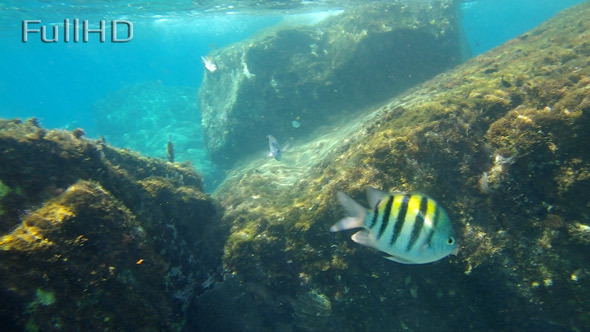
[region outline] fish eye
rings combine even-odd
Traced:
[[[447,242],[449,245],[453,245],[455,242],[455,241],[454,237],[449,237],[447,241]]]

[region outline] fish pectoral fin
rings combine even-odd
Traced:
[[[414,262],[395,256],[390,255],[392,256],[384,256],[384,258],[385,258],[392,261],[403,264],[415,264]]]
[[[431,246],[427,243],[426,243],[420,247],[420,252],[422,253],[431,248]]]
[[[370,236],[369,232],[365,230],[360,230],[362,231],[357,232],[351,236],[351,239],[355,242],[359,244],[375,248],[375,243],[373,239]]]

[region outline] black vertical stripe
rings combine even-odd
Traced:
[[[390,214],[390,211],[393,203],[394,197],[395,196],[391,195],[389,197],[388,195],[388,200],[385,208],[383,216],[381,221],[381,225],[378,233],[377,238],[378,239],[382,236],[387,226]]]
[[[427,246],[431,246],[431,241],[435,231],[440,218],[440,210],[438,207],[438,205],[434,204],[435,212],[434,216],[434,220],[432,221],[433,225],[427,237],[426,242],[429,245]]]
[[[393,246],[399,236],[404,224],[408,206],[409,199],[409,195],[404,195],[401,203],[400,210],[398,214],[395,222],[394,229],[392,233],[392,237],[390,241],[390,246]]]
[[[419,211],[416,215],[412,231],[410,240],[406,249],[408,252],[414,246],[419,236],[424,223],[424,218],[427,212],[427,207],[428,199],[422,195],[420,203]]]
[[[373,217],[369,226],[370,229],[372,229],[376,224],[378,217],[378,208],[380,204],[379,203],[381,202],[379,202],[375,205],[374,209],[373,213],[374,213]]]

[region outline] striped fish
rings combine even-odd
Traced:
[[[373,188],[368,188],[367,195],[371,210],[365,208],[341,191],[337,193],[339,201],[349,216],[339,221],[330,228],[330,232],[335,232],[360,227],[365,228],[357,232],[351,237],[354,242],[374,248],[388,254],[385,258],[402,264],[422,264],[437,261],[457,251],[457,246],[453,229],[449,218],[445,210],[431,198],[423,194],[417,193],[399,193],[389,194]]]

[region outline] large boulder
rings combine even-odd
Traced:
[[[264,148],[266,135],[271,134],[283,141],[305,134],[348,113],[383,101],[461,62],[462,48],[459,19],[454,1],[443,0],[434,2],[403,2],[371,4],[348,8],[343,12],[313,25],[284,24],[266,31],[246,41],[234,44],[211,53],[218,66],[218,71],[206,73],[198,95],[201,106],[203,133],[213,161],[226,166],[253,152]],[[293,126],[291,121],[298,121],[301,127]]]
[[[560,14],[536,28],[429,81],[378,108],[310,140],[296,142],[283,157],[284,162],[258,159],[233,170],[214,197],[226,208],[224,220],[232,225],[223,260],[230,279],[209,294],[219,326],[230,328],[280,330],[292,325],[294,330],[382,331],[389,330],[583,330],[590,326],[590,268],[587,261],[590,256],[590,82],[590,2]],[[402,265],[383,259],[378,252],[350,241],[351,232],[329,233],[329,227],[345,215],[335,196],[339,189],[365,205],[364,192],[368,185],[388,191],[419,191],[430,195],[447,209],[461,245],[458,255],[425,265]],[[246,314],[236,306],[224,306],[226,297],[233,303],[253,303]],[[231,313],[235,322],[222,320]]]
[[[100,141],[86,139],[80,129],[70,132],[41,129],[33,119],[23,122],[19,120],[0,120],[0,314],[0,323],[4,330],[50,331],[61,330],[67,331],[88,330],[167,331],[182,330],[189,310],[196,305],[195,298],[214,282],[221,262],[223,230],[213,219],[216,211],[210,197],[202,192],[202,178],[188,165],[171,163],[144,157],[126,150],[115,149]]]

